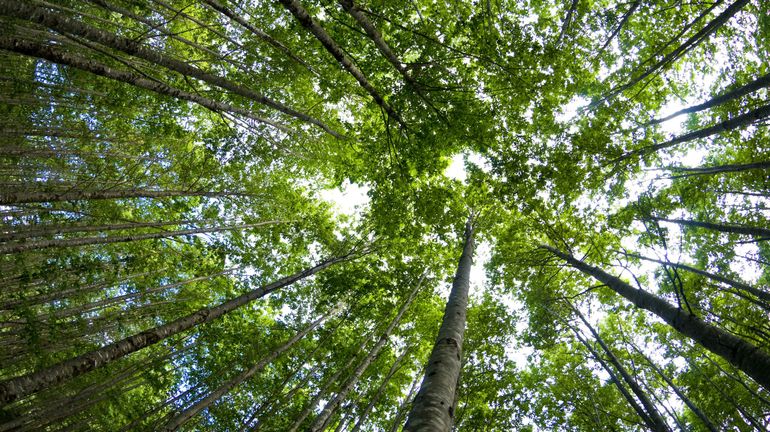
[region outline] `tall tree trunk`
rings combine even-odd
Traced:
[[[51,62],[68,66],[141,88],[163,95],[195,103],[215,112],[229,112],[241,115],[256,121],[270,125],[284,132],[291,134],[296,132],[287,127],[272,120],[261,117],[248,110],[236,107],[226,103],[217,101],[167,85],[156,80],[149,79],[137,74],[116,69],[92,59],[80,56],[61,49],[56,46],[5,36],[1,36],[0,41],[0,49],[10,51],[29,56],[45,59]]]
[[[464,244],[436,342],[425,368],[425,375],[404,427],[404,432],[449,432],[453,425],[455,396],[457,391],[462,361],[462,347],[466,321],[466,313],[470,280],[470,272],[474,250],[473,229],[473,220],[470,216],[465,227]]]
[[[610,162],[617,163],[634,156],[639,156],[651,153],[683,143],[725,132],[739,128],[770,116],[770,104],[768,104],[721,122],[715,125],[684,134],[662,143],[647,146],[634,150],[629,151]]]
[[[201,324],[210,322],[269,293],[312,275],[334,264],[351,258],[352,252],[346,255],[326,260],[312,267],[241,295],[214,307],[206,307],[176,320],[139,333],[90,352],[56,364],[45,369],[7,380],[0,383],[0,403],[5,404],[47,388],[100,367]]]
[[[641,3],[641,0],[635,0],[631,5],[628,10],[623,16],[619,23],[615,29],[610,35],[600,49],[596,53],[593,58],[597,58],[609,45],[612,41],[619,33],[630,18],[633,13],[637,10]]]
[[[388,115],[399,123],[402,127],[406,128],[406,126],[398,113],[388,104],[367,79],[362,72],[336,42],[309,14],[298,0],[278,0],[288,11],[292,13],[302,26],[309,30],[321,43],[325,48],[359,83],[371,96],[374,100]]]
[[[649,126],[659,124],[681,115],[699,112],[735,99],[739,98],[762,88],[770,86],[770,72],[754,80],[747,84],[721,94],[703,103],[695,105],[682,109],[662,118],[652,120],[644,126]]]
[[[134,189],[122,190],[106,189],[108,190],[71,190],[56,192],[26,192],[0,191],[0,205],[10,205],[32,203],[44,203],[83,200],[99,200],[116,199],[149,198],[184,197],[197,196],[215,198],[235,196],[252,196],[253,194],[238,192],[163,190]]]
[[[181,412],[172,418],[166,425],[164,430],[173,432],[201,411],[207,408],[218,400],[223,396],[261,370],[280,355],[302,339],[330,316],[338,311],[338,308],[334,308],[313,322],[308,326],[290,339],[283,345],[274,350],[254,365],[224,383],[201,400]]]
[[[34,226],[27,229],[18,229],[14,226],[0,228],[4,232],[0,233],[0,242],[25,240],[34,237],[41,237],[58,235],[70,233],[97,232],[101,232],[142,228],[153,228],[174,225],[181,225],[199,222],[194,220],[180,220],[178,221],[156,222],[134,222],[105,225],[82,225]]]
[[[328,133],[340,138],[341,136],[319,120],[297,111],[279,102],[273,100],[247,87],[230,81],[223,77],[206,72],[185,62],[175,59],[156,50],[143,46],[135,40],[124,38],[70,19],[64,16],[46,11],[46,9],[25,3],[14,2],[7,0],[0,0],[0,13],[40,24],[60,33],[78,36],[91,41],[143,59],[184,75],[198,79],[207,83],[230,91],[238,95],[254,101],[306,122],[319,126]]]
[[[694,167],[690,168],[686,167],[667,167],[664,169],[678,173],[683,173],[673,175],[669,178],[674,179],[702,175],[709,175],[730,172],[739,172],[753,170],[766,170],[770,169],[770,161],[762,161],[743,164],[728,164],[715,166],[699,167]]]
[[[587,320],[579,310],[570,304],[572,310],[589,330],[592,335],[602,348],[610,362],[620,374],[623,379],[639,400],[643,406],[651,422],[652,429],[657,432],[669,432],[670,429],[651,400],[632,376],[628,372],[599,334]]]
[[[560,33],[556,41],[555,45],[559,45],[563,39],[567,32],[574,16],[577,10],[579,0],[572,0],[563,23],[561,29]]]
[[[761,238],[770,237],[770,229],[764,228],[732,224],[726,224],[680,219],[670,219],[666,218],[652,217],[653,220],[674,223],[682,226],[703,228],[721,232],[728,233],[748,235]]]
[[[662,370],[631,341],[626,341],[638,354],[642,356],[651,367],[669,386],[674,392],[685,404],[704,424],[709,431],[714,432],[718,432],[718,430],[704,412],[687,397],[684,393],[663,370]]]
[[[236,225],[221,227],[199,228],[171,231],[167,231],[119,236],[101,237],[87,237],[33,241],[24,243],[8,244],[0,244],[0,255],[6,254],[19,253],[28,251],[59,247],[74,247],[78,246],[112,244],[146,240],[168,238],[195,234],[214,233],[251,228],[274,224],[286,223],[286,221],[266,221],[261,223]]]
[[[309,430],[312,432],[318,432],[322,431],[324,426],[330,418],[334,410],[346,399],[347,395],[353,388],[369,366],[375,359],[388,341],[391,333],[400,321],[403,315],[411,304],[421,287],[425,275],[423,275],[413,289],[408,297],[395,316],[391,321],[384,332],[372,348],[366,357],[364,357],[334,397],[330,399],[315,419]]]
[[[541,247],[564,260],[573,267],[605,284],[611,289],[638,307],[652,312],[680,333],[688,337],[713,353],[721,357],[751,377],[764,388],[770,390],[770,356],[758,347],[706,322],[684,310],[675,307],[664,300],[648,292],[633,287],[619,278],[609,274],[570,255],[550,246],[542,245]]]
[[[610,366],[599,354],[589,342],[582,336],[578,330],[567,321],[562,319],[562,322],[570,328],[580,342],[584,346],[607,373],[618,390],[631,407],[650,430],[655,431],[656,426],[652,419],[648,416],[647,412],[643,409],[617,376]]]
[[[369,403],[359,415],[359,418],[350,432],[358,432],[384,391],[393,376],[400,368],[401,364],[409,353],[411,347],[404,348],[404,350],[394,362],[386,375],[380,385],[370,399]]]
[[[705,271],[685,264],[677,263],[673,263],[644,256],[637,254],[624,252],[623,255],[661,264],[683,270],[706,277],[715,281],[721,282],[739,290],[749,293],[766,302],[770,305],[770,293],[763,291],[752,286],[723,276]]]

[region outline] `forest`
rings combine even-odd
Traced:
[[[701,432],[770,430],[770,4],[765,0],[519,0],[0,0],[0,431],[262,431],[291,432],[608,431]]]

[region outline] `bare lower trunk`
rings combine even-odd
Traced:
[[[734,335],[714,326],[650,293],[633,287],[620,279],[605,272],[598,268],[585,263],[568,254],[552,247],[544,245],[540,246],[566,261],[573,267],[605,284],[611,289],[638,307],[652,312],[676,330],[725,360],[751,377],[764,388],[770,390],[770,356],[758,347]]]
[[[424,378],[403,430],[410,432],[449,432],[453,425],[456,395],[462,361],[462,347],[466,321],[470,271],[474,249],[472,217],[468,219],[465,230],[463,251],[460,258],[436,343],[426,366]]]
[[[214,307],[207,307],[172,322],[142,332],[90,352],[62,362],[45,369],[7,380],[0,384],[0,402],[4,404],[29,395],[108,364],[129,354],[155,344],[167,338],[204,323],[210,322],[269,293],[312,275],[334,264],[351,258],[349,254],[344,256],[327,260],[315,266],[244,294]]]

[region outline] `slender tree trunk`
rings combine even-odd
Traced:
[[[402,362],[409,353],[411,347],[406,347],[402,353],[394,362],[380,385],[377,389],[367,405],[359,415],[359,419],[351,430],[351,432],[358,432],[360,429],[382,394],[393,376],[400,368]]]
[[[90,352],[73,358],[44,369],[4,381],[0,383],[0,403],[5,404],[34,393],[108,364],[129,354],[140,350],[201,324],[210,322],[269,293],[312,275],[336,263],[350,259],[352,253],[343,256],[326,260],[312,267],[241,295],[214,307],[207,307],[171,322],[139,333]]]
[[[359,68],[354,63],[351,58],[347,55],[337,43],[309,14],[298,0],[278,0],[288,11],[292,13],[302,26],[309,30],[321,43],[325,48],[359,83],[371,96],[374,100],[389,116],[397,121],[402,127],[407,128],[400,116],[384,99],[370,83]]]
[[[302,339],[324,321],[332,314],[336,313],[339,308],[334,308],[319,318],[293,337],[283,345],[274,350],[250,368],[242,372],[224,383],[201,400],[173,417],[166,425],[164,430],[169,431],[174,431],[184,424],[201,411],[207,408],[236,387],[264,368],[267,365]]]
[[[715,281],[720,282],[742,291],[746,292],[755,296],[759,299],[764,301],[770,304],[770,293],[761,290],[744,283],[716,274],[705,271],[685,264],[667,262],[669,261],[659,260],[632,253],[626,253],[622,253],[627,256],[636,258],[680,269],[709,278]]]
[[[680,333],[695,341],[708,350],[724,359],[751,377],[764,388],[770,390],[770,356],[758,347],[706,322],[695,316],[683,310],[673,306],[664,300],[650,293],[633,287],[620,279],[605,272],[598,268],[585,263],[568,254],[549,246],[540,246],[564,260],[573,267],[605,284],[611,289],[638,307],[652,312]]]
[[[695,167],[691,168],[685,167],[667,167],[664,169],[678,173],[683,173],[670,176],[671,179],[702,175],[708,175],[731,172],[739,172],[753,170],[766,170],[770,169],[770,161],[762,161],[743,164],[728,164],[716,166],[700,167]]]
[[[672,379],[668,377],[666,373],[662,370],[631,341],[626,341],[638,354],[642,356],[651,367],[669,386],[685,404],[704,424],[709,431],[714,432],[718,432],[718,430],[702,410],[690,400],[678,386],[674,383]]]
[[[594,348],[580,333],[577,329],[564,320],[563,321],[572,331],[581,343],[608,374],[618,390],[648,428],[654,432],[656,429],[656,425],[637,401],[620,380],[610,366],[599,354]]]
[[[291,135],[296,132],[287,127],[272,120],[260,117],[250,111],[204,97],[197,94],[181,90],[163,83],[143,77],[137,74],[116,69],[92,59],[80,56],[60,49],[55,46],[6,36],[1,36],[0,41],[0,49],[40,58],[56,63],[72,67],[114,80],[125,83],[163,95],[195,103],[215,112],[232,112],[262,123],[270,125]]]
[[[237,225],[221,227],[199,228],[171,231],[166,231],[119,236],[101,237],[87,237],[33,241],[24,243],[8,244],[0,244],[0,255],[18,253],[35,250],[59,247],[71,247],[120,243],[156,239],[168,238],[188,235],[208,233],[214,233],[251,228],[274,224],[286,223],[286,221],[267,221],[259,223]]]
[[[385,331],[369,352],[367,356],[363,358],[356,368],[336,394],[323,408],[314,421],[309,430],[312,432],[321,432],[336,408],[345,401],[347,395],[353,388],[369,366],[373,362],[387,342],[389,341],[390,335],[399,323],[403,315],[411,304],[421,287],[424,278],[424,274],[412,290],[409,296],[389,324]]]
[[[770,229],[764,228],[741,225],[705,222],[681,219],[670,219],[666,218],[652,217],[653,220],[674,223],[682,226],[703,228],[721,232],[728,233],[748,235],[761,238],[770,237]]]
[[[466,321],[466,313],[470,280],[470,271],[474,251],[473,228],[473,220],[470,216],[465,226],[464,245],[437,339],[425,369],[425,375],[403,430],[407,432],[449,432],[453,425],[455,396],[457,391],[462,361],[462,347]]]
[[[733,16],[749,3],[749,0],[737,0],[690,38],[674,50],[669,53],[662,59],[650,67],[641,74],[622,85],[615,88],[606,96],[602,100],[606,100],[635,85],[656,72],[663,67],[677,59],[706,39],[714,32],[728,21]]]
[[[26,229],[14,229],[18,227],[11,227],[3,228],[4,233],[0,233],[0,241],[14,241],[25,240],[34,237],[41,237],[58,235],[72,233],[95,232],[101,232],[142,228],[151,228],[168,226],[173,225],[181,225],[199,222],[194,220],[181,220],[179,221],[157,222],[134,222],[118,224],[102,225],[92,225],[46,226],[39,226]]]
[[[195,191],[173,190],[154,190],[142,189],[114,190],[71,190],[56,192],[26,192],[0,191],[0,205],[10,205],[30,203],[40,203],[85,200],[96,200],[142,198],[155,198],[199,196],[213,198],[237,196],[249,196],[253,194],[237,192]]]
[[[571,23],[574,15],[576,12],[578,6],[579,0],[572,0],[570,7],[567,12],[567,14],[561,27],[560,33],[556,41],[557,47],[561,42],[566,34]]]
[[[679,144],[733,130],[747,125],[770,116],[770,103],[722,122],[715,125],[684,134],[662,143],[647,146],[634,150],[628,151],[610,163],[617,163],[634,156],[640,156],[655,152],[659,150],[672,147]]]
[[[602,46],[597,52],[594,56],[594,58],[598,57],[609,45],[612,41],[619,33],[630,18],[633,13],[637,10],[641,3],[641,0],[635,0],[631,5],[628,10],[623,16],[619,23],[615,29]]]
[[[418,385],[420,382],[419,377],[420,373],[413,379],[412,383],[408,392],[404,397],[396,411],[390,430],[390,432],[397,432],[401,424],[402,418],[406,413],[413,400],[418,390]]]
[[[338,138],[342,137],[319,120],[297,111],[283,104],[273,100],[245,86],[235,83],[224,78],[204,71],[185,62],[175,59],[156,50],[145,47],[135,40],[124,38],[70,19],[64,16],[49,12],[44,9],[33,5],[5,0],[0,0],[0,13],[40,24],[58,32],[78,36],[91,41],[126,53],[140,58],[186,76],[192,77],[230,91],[238,95],[254,101],[306,122],[312,123]]]
[[[726,92],[703,103],[682,109],[662,118],[652,120],[644,126],[649,126],[659,124],[681,115],[694,113],[702,111],[724,103],[744,96],[762,88],[770,86],[770,73],[758,78],[745,85]]]
[[[599,334],[591,325],[577,308],[570,304],[572,310],[589,330],[593,336],[602,348],[610,362],[620,374],[623,379],[639,400],[643,406],[651,422],[651,426],[654,431],[661,432],[670,432],[670,429],[665,421],[655,406],[632,376],[628,372]]]

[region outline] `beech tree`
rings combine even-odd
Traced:
[[[572,1],[279,0],[146,0],[0,1],[0,431],[75,430],[436,431],[763,430],[770,428],[770,193],[768,152],[770,19],[763,1],[619,3]]]

